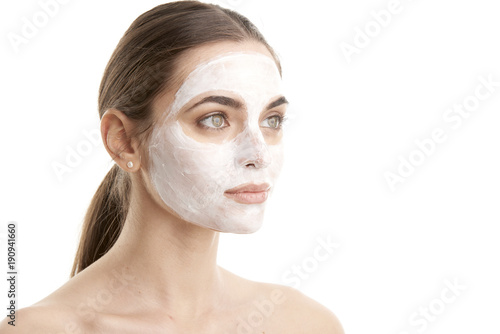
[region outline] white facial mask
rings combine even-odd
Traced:
[[[164,120],[154,128],[149,149],[150,159],[150,173],[152,182],[165,204],[186,221],[221,232],[244,233],[254,232],[261,226],[266,202],[259,204],[241,204],[223,195],[225,191],[243,184],[252,183],[257,184],[268,183],[272,190],[283,163],[283,144],[269,145],[265,142],[259,123],[259,117],[268,104],[282,95],[281,78],[276,65],[272,59],[259,53],[227,53],[198,66],[187,78],[177,92]],[[233,139],[220,144],[199,142],[185,134],[182,127],[176,119],[180,109],[198,95],[216,90],[235,93],[245,102],[247,116],[243,130]],[[213,95],[224,95],[218,92]]]

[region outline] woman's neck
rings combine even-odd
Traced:
[[[224,295],[225,285],[221,271],[216,262],[219,236],[220,233],[185,222],[172,214],[168,213],[149,197],[146,191],[137,188],[132,190],[130,209],[122,231],[116,243],[103,259],[110,266],[126,267],[128,272],[137,280],[134,288],[140,289],[141,299],[151,307],[158,307],[165,310],[169,315],[173,314],[178,317],[195,317],[213,308],[213,304],[218,304]]]

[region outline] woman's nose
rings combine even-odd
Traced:
[[[238,142],[237,153],[235,162],[239,167],[260,168],[266,168],[271,162],[271,155],[268,147],[259,128],[254,130],[247,129]]]

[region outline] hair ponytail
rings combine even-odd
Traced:
[[[129,206],[131,182],[129,175],[115,164],[106,175],[104,179],[101,183],[92,199],[85,216],[82,231],[80,242],[76,255],[71,274],[71,277],[87,267],[98,259],[108,251],[115,243],[122,229],[128,210]]]
[[[134,21],[119,42],[110,59],[104,72],[99,91],[99,114],[101,118],[107,110],[113,108],[121,111],[137,124],[133,134],[127,134],[138,138],[140,143],[147,141],[153,122],[152,104],[156,97],[173,81],[176,62],[183,52],[201,45],[221,41],[230,41],[239,42],[251,40],[263,43],[274,57],[280,73],[281,69],[278,57],[255,26],[245,17],[231,10],[212,4],[207,4],[197,1],[177,1],[160,5],[141,15]],[[119,237],[129,209],[131,184],[131,179],[127,172],[114,165],[103,180],[92,200],[84,219],[81,237],[71,275],[75,275],[103,256],[114,244]]]

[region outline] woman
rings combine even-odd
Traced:
[[[216,261],[219,232],[248,233],[256,231],[261,225],[265,203],[281,168],[283,150],[281,125],[285,116],[287,101],[281,90],[281,69],[276,55],[258,31],[245,17],[221,7],[193,1],[180,1],[159,6],[138,17],[120,41],[105,71],[100,89],[99,104],[102,137],[105,147],[116,163],[106,176],[94,197],[86,215],[81,239],[70,280],[49,296],[32,306],[18,311],[16,328],[2,322],[2,333],[304,333],[344,333],[336,317],[327,309],[291,288],[245,280],[217,266]]]

